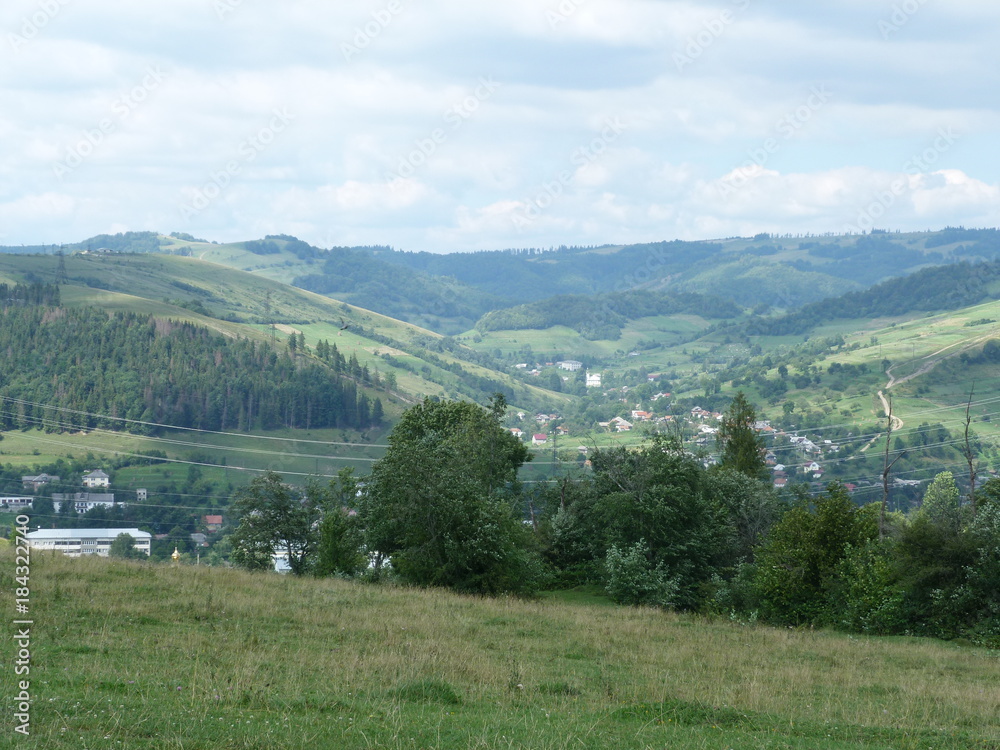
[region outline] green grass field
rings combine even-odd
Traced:
[[[61,458],[83,458],[91,453],[96,463],[125,456],[138,457],[148,456],[151,450],[164,451],[170,459],[209,465],[200,467],[205,478],[242,484],[267,469],[283,474],[293,483],[300,483],[311,475],[333,476],[344,467],[354,467],[358,474],[367,474],[373,461],[382,456],[387,427],[364,434],[371,444],[341,445],[337,443],[362,443],[358,433],[335,430],[282,430],[265,433],[235,434],[212,434],[175,430],[153,438],[95,429],[87,433],[46,433],[40,430],[8,431],[0,443],[0,462],[25,467],[50,464]],[[189,463],[154,463],[150,466],[139,465],[123,469],[120,477],[116,475],[116,486],[144,487],[174,480],[187,474]],[[211,468],[213,464],[226,468]]]
[[[33,555],[31,569],[31,739],[17,741],[8,707],[7,745],[44,748],[461,748],[731,748],[985,750],[1000,747],[1000,698],[996,678],[999,653],[926,640],[861,638],[831,633],[743,626],[648,610],[609,606],[587,591],[533,601],[471,598],[445,593],[188,566],[176,567]],[[11,638],[4,638],[3,695],[16,696]],[[7,590],[13,589],[14,561],[10,547],[0,550],[0,579]]]

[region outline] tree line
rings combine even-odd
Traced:
[[[955,264],[924,269],[904,277],[889,280],[863,291],[851,292],[841,296],[808,304],[791,313],[775,318],[757,317],[733,327],[731,333],[739,330],[750,335],[772,335],[779,336],[805,333],[816,325],[836,319],[870,318],[886,315],[898,315],[916,310],[925,311],[953,309],[974,305],[988,298],[993,284],[1000,278],[1000,261],[973,263],[963,261]]]
[[[709,467],[670,436],[655,436],[638,448],[615,447],[591,453],[592,475],[530,490],[517,482],[516,471],[531,455],[500,424],[507,405],[499,396],[486,409],[471,403],[426,401],[408,411],[389,437],[390,448],[360,487],[346,471],[327,488],[313,487],[304,501],[275,475],[260,479],[233,504],[243,515],[232,540],[235,559],[248,567],[270,568],[274,551],[284,552],[294,573],[336,574],[488,594],[510,592],[529,595],[544,588],[599,584],[619,604],[653,606],[774,624],[824,626],[865,633],[964,637],[980,643],[1000,643],[1000,480],[992,479],[976,490],[974,503],[962,499],[951,474],[939,474],[916,511],[882,515],[881,503],[858,506],[842,486],[834,484],[816,498],[805,491],[777,492],[766,479],[762,439],[753,427],[757,412],[740,393],[727,410],[719,434],[719,462]]]
[[[482,332],[501,330],[544,329],[559,325],[570,327],[592,340],[617,340],[621,335],[621,329],[629,320],[645,317],[685,313],[711,318],[729,319],[740,315],[741,309],[730,301],[711,296],[684,292],[660,293],[645,291],[633,291],[623,293],[591,296],[577,295],[566,295],[487,313],[476,323],[476,329]]]

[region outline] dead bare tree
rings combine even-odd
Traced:
[[[970,429],[972,420],[971,415],[971,405],[973,398],[975,382],[973,382],[967,404],[964,435],[964,454],[968,465],[970,486],[969,495],[969,499],[974,515],[977,509],[975,497],[975,491],[976,481],[978,474],[975,457],[971,448],[970,435]]]
[[[883,496],[881,506],[879,524],[879,538],[884,539],[886,535],[886,521],[889,493],[889,480],[891,469],[896,462],[906,454],[905,450],[900,452],[890,463],[889,458],[891,437],[893,430],[894,420],[892,412],[892,398],[890,393],[886,400],[887,407],[886,411],[887,421],[886,442],[884,454],[884,466],[882,474],[883,488]]]

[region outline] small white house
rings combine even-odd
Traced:
[[[105,488],[109,487],[111,477],[101,470],[96,470],[83,475],[83,485],[91,489],[98,488]]]

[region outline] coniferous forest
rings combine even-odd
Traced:
[[[229,338],[190,323],[170,321],[135,313],[109,313],[97,308],[59,308],[58,287],[33,286],[2,287],[0,347],[7,363],[0,375],[0,391],[6,400],[0,419],[0,430],[45,425],[48,430],[101,428],[121,429],[122,419],[210,430],[361,428],[369,426],[380,409],[358,388],[354,379],[336,371],[347,367],[342,357],[331,357],[332,368],[309,356],[241,338]]]

